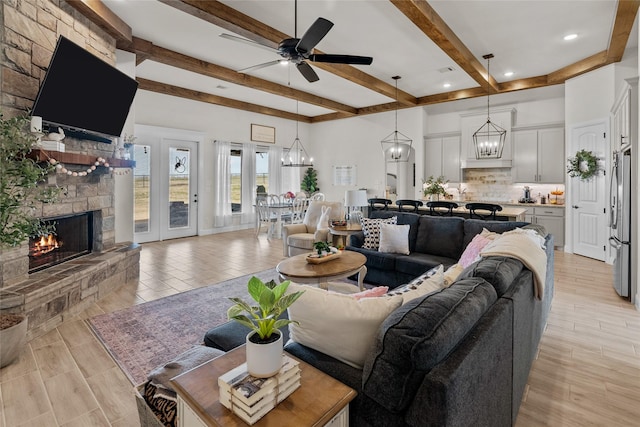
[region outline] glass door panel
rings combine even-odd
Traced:
[[[189,226],[189,221],[190,182],[189,178],[190,150],[185,148],[170,147],[169,152],[169,184],[168,188],[169,200],[169,228],[173,229],[187,227]]]
[[[135,233],[144,233],[149,232],[150,228],[151,175],[151,147],[147,145],[134,145],[134,159],[136,163],[134,170],[134,229]]]

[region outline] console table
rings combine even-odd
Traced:
[[[306,426],[329,427],[347,427],[349,423],[349,403],[357,396],[354,390],[310,365],[296,358],[300,362],[301,376],[301,386],[294,392],[257,422],[254,426],[302,427]],[[244,422],[219,402],[218,377],[245,362],[245,346],[243,345],[223,355],[203,364],[172,379],[171,382],[178,395],[178,427],[229,426],[247,426]]]

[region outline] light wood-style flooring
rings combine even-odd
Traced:
[[[141,255],[141,273],[139,282],[126,284],[78,316],[67,320],[56,329],[30,342],[17,362],[0,370],[0,427],[29,426],[100,426],[135,427],[139,425],[132,385],[86,326],[85,318],[273,267],[282,259],[282,241],[261,236],[256,240],[253,229],[215,235],[144,244]],[[556,252],[556,292],[547,329],[542,340],[538,357],[534,364],[516,426],[628,426],[640,424],[640,314],[627,302],[617,296],[612,288],[612,270],[609,265],[578,256]]]

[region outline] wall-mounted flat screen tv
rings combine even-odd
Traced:
[[[32,115],[42,117],[44,123],[54,127],[59,126],[66,130],[78,131],[107,136],[120,136],[139,83],[114,67],[62,36],[58,40],[54,53],[34,104]]]

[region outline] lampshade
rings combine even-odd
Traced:
[[[411,153],[412,140],[405,135],[398,131],[397,120],[397,108],[396,106],[395,115],[395,130],[385,138],[381,142],[382,147],[386,162],[407,162]],[[397,106],[398,94],[398,80],[402,77],[398,76],[393,76],[392,79],[394,79],[396,83],[396,104]]]
[[[367,195],[366,190],[346,190],[345,193],[345,207],[362,207],[368,205]]]
[[[493,54],[487,54],[482,57],[487,60],[487,122],[477,130],[472,136],[476,154],[476,159],[501,158],[506,137],[506,130],[499,126],[491,122],[489,111],[490,106],[489,102],[490,88],[489,82],[491,77],[490,74],[490,59],[493,58]]]

